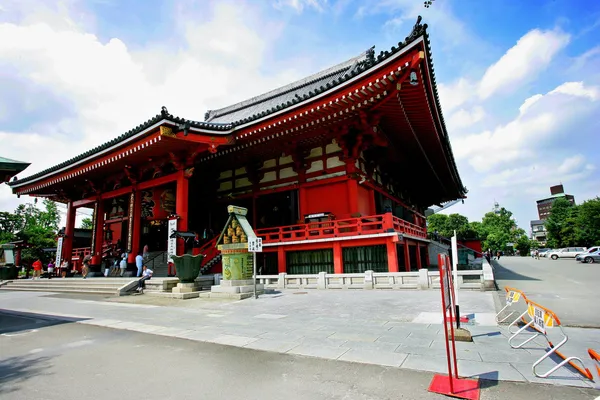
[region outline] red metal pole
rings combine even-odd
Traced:
[[[447,318],[447,306],[445,300],[445,295],[444,282],[443,278],[446,273],[446,266],[445,262],[444,255],[438,253],[438,266],[440,277],[440,283],[442,298],[443,320],[446,349],[448,369],[448,375],[451,393],[454,393],[453,384],[452,370],[450,356],[450,351],[448,341]]]

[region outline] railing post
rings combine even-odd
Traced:
[[[327,289],[327,285],[326,272],[320,272],[318,273],[317,282],[317,288],[320,289]]]
[[[365,270],[364,285],[364,289],[374,289],[374,282],[373,271],[371,270],[367,270],[366,272]]]
[[[286,278],[287,274],[285,272],[283,273],[279,273],[277,285],[278,290],[279,289],[285,289],[286,285]]]
[[[394,231],[393,222],[393,216],[391,212],[390,212],[383,214],[382,221],[382,227],[384,232],[389,232]]]
[[[423,290],[428,289],[429,289],[429,284],[428,269],[424,268],[420,269],[419,268],[418,288]]]

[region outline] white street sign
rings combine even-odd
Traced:
[[[262,252],[262,238],[256,237],[254,238],[248,238],[248,251],[254,253],[258,252]]]

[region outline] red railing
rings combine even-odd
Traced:
[[[91,248],[89,247],[85,247],[83,248],[74,248],[72,252],[72,260],[81,260],[86,256],[91,254]]]
[[[220,254],[220,251],[217,249],[216,244],[219,236],[215,236],[214,238],[207,242],[199,248],[193,250],[193,254],[204,254],[205,256],[202,262],[202,266],[206,265],[209,262],[215,257]]]
[[[278,227],[257,229],[256,232],[257,236],[262,237],[265,243],[283,242],[290,241],[322,239],[329,238],[375,234],[391,232],[403,233],[415,237],[426,239],[426,229],[393,216],[390,212],[386,214],[319,222]]]

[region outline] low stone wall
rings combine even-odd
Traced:
[[[440,289],[439,271],[423,269],[415,272],[377,273],[368,270],[364,273],[346,274],[328,274],[324,272],[316,274],[290,275],[282,272],[278,275],[258,275],[257,280],[267,288],[276,289],[397,289],[410,289],[417,290]],[[484,270],[458,271],[458,288],[464,290],[495,290],[493,272],[490,276],[491,269],[487,270],[484,265]]]

